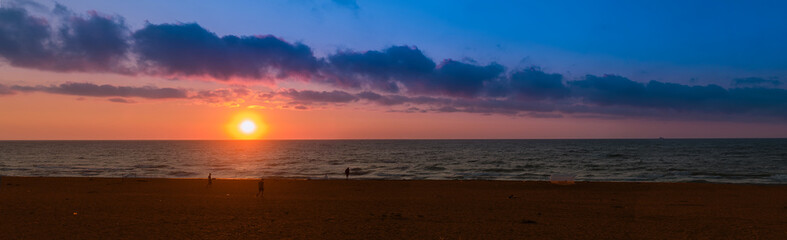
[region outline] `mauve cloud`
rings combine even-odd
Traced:
[[[237,36],[233,35],[220,36],[195,23],[161,24],[147,24],[140,30],[129,30],[121,17],[90,12],[84,15],[74,14],[58,3],[52,13],[56,20],[32,15],[21,7],[40,6],[33,4],[13,4],[0,8],[0,57],[12,66],[50,71],[109,72],[132,75],[139,74],[166,77],[212,79],[220,81],[235,80],[270,82],[293,80],[319,84],[337,90],[319,91],[290,89],[266,94],[261,94],[240,89],[224,89],[196,92],[173,88],[127,87],[86,83],[71,83],[49,86],[0,86],[0,95],[9,95],[17,92],[33,91],[75,95],[123,98],[183,98],[200,99],[207,102],[239,102],[257,97],[283,96],[298,103],[347,103],[356,102],[377,104],[391,108],[401,108],[403,112],[462,112],[539,117],[556,117],[565,114],[652,117],[666,116],[679,120],[691,115],[748,116],[752,119],[767,118],[787,119],[787,90],[779,88],[781,81],[754,77],[733,80],[732,89],[716,85],[696,86],[656,81],[641,83],[618,75],[588,76],[577,79],[565,79],[562,74],[545,72],[537,67],[509,70],[497,63],[479,64],[472,61],[434,60],[415,46],[398,45],[379,50],[364,51],[342,50],[322,58],[315,57],[311,48],[301,43],[292,43],[270,35]]]
[[[458,97],[473,97],[479,95],[483,90],[486,84],[498,79],[505,70],[504,66],[494,63],[485,66],[450,60],[444,60],[439,66],[431,59],[424,55],[422,51],[417,48],[408,46],[394,46],[380,51],[368,51],[364,52],[342,51],[328,57],[328,63],[323,73],[328,79],[332,79],[337,85],[355,87],[368,86],[372,89],[385,92],[395,93],[400,92],[400,85],[406,88],[407,92],[413,94],[437,94]]]
[[[772,88],[736,88],[726,89],[717,85],[697,86],[651,81],[646,84],[636,82],[620,76],[610,75],[600,77],[589,75],[583,80],[569,82],[572,92],[572,96],[581,98],[584,103],[603,106],[625,106],[642,108],[659,109],[689,112],[739,114],[746,113],[755,113],[783,117],[787,117],[787,90]]]
[[[126,53],[130,45],[127,41],[129,31],[122,18],[115,16],[102,16],[95,12],[90,12],[86,18],[70,14],[64,16],[64,20],[65,24],[58,29],[59,38],[63,41],[61,49],[55,50],[60,52],[62,61],[57,68],[66,71],[72,70],[87,71],[106,71],[123,72],[128,70],[121,69],[122,62],[126,57]],[[65,8],[60,5],[56,6]],[[67,10],[63,10],[67,14]]]
[[[5,95],[11,95],[16,94],[16,91],[12,89],[8,86],[1,84],[0,85],[0,96]]]
[[[41,18],[35,18],[28,15],[26,10],[18,8],[0,8],[0,55],[8,61],[11,65],[15,66],[33,68],[38,68],[46,64],[51,57],[51,53],[47,50],[46,45],[49,41],[50,35],[49,27],[47,21]]]
[[[255,96],[260,92],[245,88],[224,88],[209,90],[194,91],[190,90],[175,88],[162,88],[151,86],[134,87],[130,86],[117,86],[106,84],[101,85],[90,83],[76,83],[70,82],[64,84],[44,86],[43,85],[31,86],[14,85],[10,86],[0,84],[0,96],[5,95],[13,95],[21,92],[25,93],[40,92],[56,94],[69,95],[88,97],[109,97],[107,101],[122,103],[136,103],[131,98],[160,99],[180,100],[185,99],[196,100],[197,103],[205,103],[217,106],[236,106],[248,100],[255,100]]]
[[[348,102],[358,100],[389,107],[403,106],[407,107],[422,106],[423,111],[444,112],[459,112],[514,115],[536,117],[563,117],[560,113],[579,114],[586,116],[620,116],[668,119],[710,119],[719,114],[725,116],[740,115],[735,119],[746,119],[746,115],[759,118],[787,119],[787,90],[771,88],[734,88],[726,89],[716,85],[694,86],[654,81],[644,84],[615,75],[599,76],[587,75],[584,80],[572,81],[565,84],[556,81],[557,76],[538,73],[531,69],[524,71],[525,75],[517,77],[518,81],[531,81],[524,90],[513,88],[512,92],[516,93],[504,98],[496,97],[456,98],[451,97],[409,96],[398,94],[382,94],[370,91],[364,91],[356,94],[340,91],[329,92],[331,96],[343,96],[344,100],[340,101],[326,97],[328,92],[307,92],[313,94],[322,93],[323,97],[299,97],[310,102]],[[536,94],[532,93],[533,89],[544,89]],[[420,111],[400,111],[404,112],[422,112]]]
[[[85,16],[74,15],[62,6],[58,4],[54,12],[61,18],[62,25],[54,29],[49,23],[54,20],[29,15],[27,10],[19,8],[0,8],[0,55],[12,66],[64,72],[74,71],[85,72],[111,72],[129,74],[129,70],[123,67],[122,61],[125,57],[129,46],[128,39],[128,30],[124,23],[122,18],[115,16],[105,16],[92,12]]]
[[[496,81],[505,70],[504,66],[494,63],[484,66],[449,60],[445,60],[436,70],[434,77],[430,78],[425,81],[413,81],[406,84],[416,93],[440,94],[457,97],[474,97],[479,95],[483,90],[486,84]]]
[[[417,80],[424,79],[434,72],[436,65],[431,59],[427,57],[418,49],[414,47],[404,46],[394,46],[381,51],[368,51],[364,52],[342,51],[328,57],[330,64],[325,71],[328,78],[336,82],[340,85],[355,87],[359,87],[364,83],[371,85],[372,89],[381,90],[387,92],[400,92],[396,80],[408,79]]]
[[[160,88],[149,86],[139,87],[104,85],[100,85],[89,83],[63,83],[65,84],[46,86],[11,86],[9,89],[20,92],[43,92],[57,94],[98,97],[136,97],[152,99],[175,99],[188,97],[188,91],[183,89],[167,88]]]
[[[562,75],[558,74],[548,74],[536,68],[530,68],[532,69],[523,70],[514,72],[509,79],[511,87],[502,89],[507,89],[517,97],[525,99],[534,99],[538,100],[543,99],[558,99],[566,97],[570,94],[569,88],[564,85]],[[498,90],[498,95],[505,95],[504,90]]]
[[[108,101],[118,103],[135,103],[135,101],[129,99],[121,98],[109,98]]]
[[[279,92],[279,95],[285,96],[297,102],[317,102],[340,103],[344,103],[356,101],[358,100],[358,97],[343,91],[319,91],[303,90],[299,91],[294,89],[290,89]]]
[[[239,36],[229,35],[220,37],[214,33],[208,31],[195,23],[187,24],[148,24],[143,28],[133,33],[134,49],[147,71],[157,74],[181,76],[205,76],[222,80],[237,78],[268,80],[272,78],[282,78],[290,76],[309,76],[316,71],[319,63],[308,46],[298,43],[292,44],[270,35],[262,36]]]
[[[251,98],[254,94],[254,91],[244,88],[234,88],[230,89],[225,88],[219,89],[198,91],[195,95],[190,98],[198,99],[210,103],[235,102],[246,101],[242,99]]]
[[[410,98],[405,96],[397,95],[388,95],[384,96],[380,94],[374,92],[368,91],[365,91],[357,94],[357,96],[361,99],[367,100],[373,102],[383,105],[389,106],[392,105],[397,105],[409,102]]]

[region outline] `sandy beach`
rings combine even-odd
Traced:
[[[206,179],[158,179],[2,177],[0,188],[0,229],[3,239],[108,239],[237,239],[241,238],[270,239],[620,239],[785,239],[787,231],[787,185],[752,185],[689,183],[579,183],[567,186],[554,185],[547,182],[477,181],[314,180],[266,179],[264,198],[256,198],[258,180],[217,179],[208,187]]]

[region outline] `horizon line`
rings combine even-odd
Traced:
[[[290,139],[286,138],[276,139],[0,139],[0,142],[17,141],[349,141],[364,141],[405,140],[681,140],[724,139],[787,139],[787,136],[783,137],[684,137],[672,138],[666,137],[644,138],[563,138],[310,138],[294,138]]]

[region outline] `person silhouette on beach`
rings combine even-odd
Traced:
[[[208,180],[208,185],[212,185],[212,173],[209,173]]]
[[[345,171],[346,179],[347,181],[349,178],[350,170],[349,166]]]
[[[258,183],[258,192],[256,196],[257,197],[263,197],[264,187],[264,180],[262,177]]]

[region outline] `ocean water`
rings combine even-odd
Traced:
[[[733,183],[787,184],[787,139],[645,139],[639,140],[279,140],[243,141],[0,141],[0,176],[63,176],[201,178],[211,173],[217,178],[243,178],[274,177],[321,179],[344,178],[344,168],[351,168],[352,179],[476,179],[499,180],[546,180],[552,174],[573,174],[578,181],[718,182]]]

